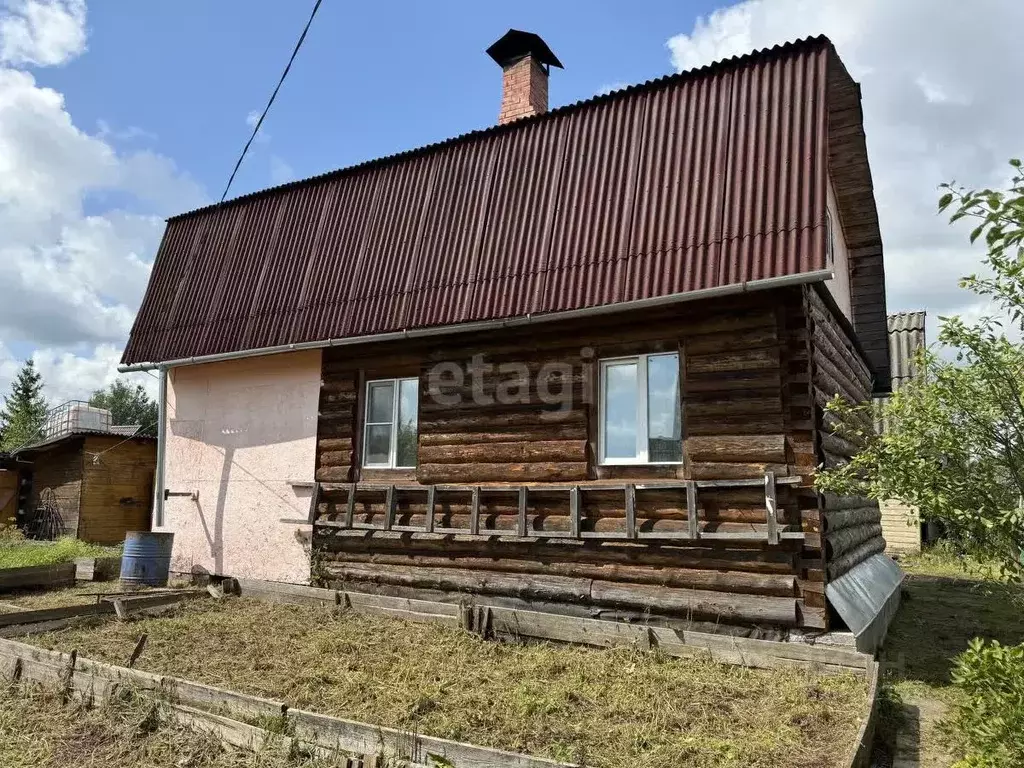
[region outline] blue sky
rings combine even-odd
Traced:
[[[1007,158],[1022,155],[1018,128],[1024,121],[1024,102],[1012,98],[1024,60],[1015,32],[1024,26],[1024,4],[982,0],[966,4],[950,0],[707,0],[703,2],[438,2],[325,0],[310,35],[231,192],[232,196],[447,138],[495,123],[500,99],[500,71],[483,50],[511,26],[543,36],[567,68],[551,74],[551,106],[570,103],[602,91],[810,35],[826,33],[861,86],[866,133],[885,251],[889,311],[926,309],[933,339],[938,315],[960,313],[975,316],[986,309],[956,287],[958,277],[973,270],[981,254],[935,213],[938,183],[954,179],[977,187],[1005,182]],[[309,12],[312,0],[135,0],[0,0],[0,287],[0,393],[27,355],[35,356],[53,402],[82,396],[111,381],[145,287],[166,217],[217,199],[249,131],[248,115],[263,108]]]
[[[672,32],[690,28],[696,16],[713,8],[705,4],[657,2],[636,13],[632,5],[619,2],[523,2],[511,4],[471,2],[391,2],[359,3],[325,0],[297,61],[263,128],[270,140],[257,145],[232,186],[235,195],[279,181],[272,173],[271,156],[301,177],[431,142],[494,123],[500,96],[500,71],[483,50],[511,26],[539,32],[567,67],[552,75],[550,100],[554,106],[589,97],[609,84],[637,82],[674,71],[666,41]],[[114,131],[144,130],[130,140],[164,153],[199,180],[209,195],[219,195],[247,134],[246,114],[262,109],[311,8],[311,2],[152,0],[144,3],[102,3],[89,7],[89,52],[64,67],[41,71],[39,81],[66,94],[69,111],[83,127],[104,122]]]

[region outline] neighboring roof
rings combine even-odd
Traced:
[[[133,441],[156,441],[156,436],[132,434],[128,436],[111,431],[82,429],[62,433],[33,444],[18,449],[17,456],[29,455],[42,450],[51,448],[63,442],[79,438],[91,436],[116,437],[122,437],[124,442]]]
[[[889,373],[881,250],[859,110],[859,91],[826,38],[818,36],[673,75],[445,142],[245,196],[170,219],[122,361],[127,364],[168,360],[609,305],[825,269],[825,185],[830,162],[834,173],[856,174],[848,190],[837,183],[840,215],[851,253],[854,320],[876,377],[887,389]]]
[[[892,385],[894,389],[918,375],[914,364],[914,357],[917,351],[926,345],[925,329],[926,311],[918,311],[888,315],[889,344],[891,365]]]

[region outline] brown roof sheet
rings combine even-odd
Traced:
[[[824,269],[824,210],[829,157],[828,90],[838,73],[854,86],[827,39],[819,36],[652,81],[503,126],[497,126],[434,145],[253,194],[170,219],[124,357],[124,363],[149,362],[606,305]],[[884,293],[880,320],[884,346]]]

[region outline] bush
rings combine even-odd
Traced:
[[[953,682],[963,695],[948,728],[948,736],[952,745],[967,756],[957,765],[963,768],[1016,768],[1024,765],[1024,645],[1005,646],[996,641],[988,642],[975,638],[964,653],[957,657],[952,673]]]

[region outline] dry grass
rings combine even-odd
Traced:
[[[544,644],[506,644],[487,642],[455,628],[311,608],[234,599],[224,602],[200,601],[183,606],[172,615],[130,622],[77,627],[31,638],[31,642],[63,650],[77,649],[81,656],[123,664],[143,631],[150,637],[137,667],[282,700],[295,707],[457,740],[609,768],[628,765],[662,768],[682,766],[757,766],[819,768],[839,764],[851,746],[865,702],[865,681],[850,675],[821,675],[802,670],[766,671],[723,666],[704,659],[674,659],[630,649],[602,650]]]
[[[95,603],[101,596],[116,594],[143,594],[154,590],[148,587],[128,587],[115,580],[103,582],[84,582],[71,587],[54,590],[22,590],[0,594],[0,613],[5,612],[33,610],[48,608],[68,607]],[[170,588],[180,588],[192,586],[185,582],[171,583]]]
[[[225,746],[214,736],[187,728],[171,719],[162,705],[123,692],[120,698],[95,708],[86,708],[74,703],[63,703],[59,696],[35,686],[0,688],[0,764],[6,768],[111,768],[286,768],[331,768],[335,764],[288,752],[282,743],[269,745],[258,754]]]

